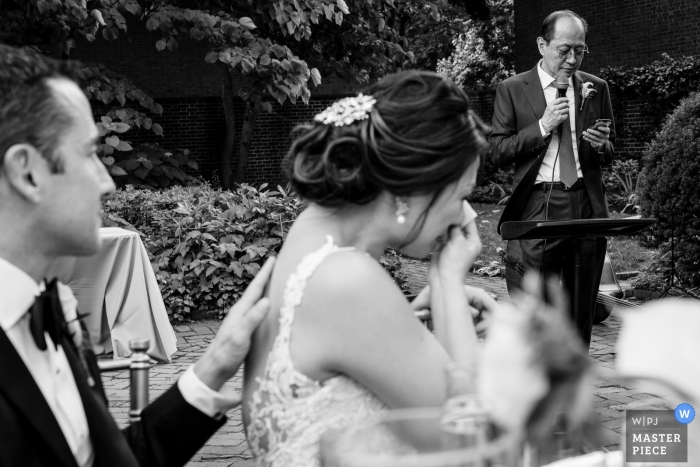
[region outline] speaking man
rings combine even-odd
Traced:
[[[49,264],[60,255],[93,255],[99,246],[101,198],[113,190],[115,186],[96,153],[98,133],[88,101],[75,82],[76,64],[57,61],[0,44],[0,466],[53,466],[74,467],[183,466],[225,420],[224,412],[239,403],[240,397],[218,392],[226,380],[233,376],[247,353],[252,332],[267,312],[268,300],[260,299],[273,262],[268,262],[223,323],[218,335],[203,357],[181,377],[177,383],[142,412],[142,421],[121,433],[110,416],[93,353],[81,342],[78,322],[66,322],[60,303],[59,284],[43,281]]]
[[[608,217],[608,209],[600,167],[613,161],[614,147],[610,139],[614,132],[613,114],[607,82],[597,77],[578,70],[586,53],[587,25],[585,20],[571,10],[554,11],[544,19],[536,45],[542,57],[533,69],[510,78],[497,86],[490,142],[490,155],[494,163],[501,167],[515,164],[513,193],[499,221],[498,230],[505,221],[585,219]],[[525,268],[539,270],[542,274],[560,276],[573,301],[574,265],[573,241],[569,239],[508,241],[507,253],[511,259],[519,258]],[[593,311],[605,253],[605,238],[582,240],[579,315],[573,317],[583,341],[590,343]]]

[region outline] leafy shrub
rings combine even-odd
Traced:
[[[630,68],[622,67],[608,67],[601,69],[600,76],[607,81],[611,90],[620,96],[643,98],[646,103],[645,112],[655,115],[661,118],[671,112],[680,101],[692,92],[700,91],[700,57],[694,56],[685,56],[675,59],[664,53],[662,59],[643,66]]]
[[[606,191],[607,199],[610,206],[633,209],[637,199],[635,192],[638,178],[639,164],[637,160],[614,160],[608,172],[607,170],[603,175]]]
[[[181,320],[192,317],[192,311],[216,313],[221,317],[236,302],[269,255],[274,257],[280,249],[287,231],[305,205],[298,197],[277,186],[277,191],[267,191],[265,183],[258,188],[246,184],[233,191],[223,191],[203,184],[189,187],[173,187],[160,191],[138,189],[128,186],[113,193],[103,203],[105,225],[125,228],[140,233],[158,280],[163,298],[172,319]],[[388,250],[380,262],[403,290],[407,290],[407,279],[397,254]]]
[[[659,292],[665,290],[668,281],[665,274],[643,271],[638,275],[630,279],[630,284],[633,289]]]
[[[639,179],[639,202],[644,217],[651,216],[658,218],[658,222],[650,228],[650,235],[646,236],[654,246],[659,246],[665,252],[669,251],[671,237],[675,236],[675,254],[679,273],[692,283],[700,283],[700,208],[700,128],[700,93],[695,93],[682,101],[644,152],[643,159],[643,167]]]
[[[677,59],[663,53],[662,59],[645,65],[631,68],[623,67],[608,67],[601,69],[600,76],[608,82],[611,92],[616,96],[613,100],[614,114],[619,115],[625,115],[625,100],[641,100],[644,104],[641,110],[645,114],[653,117],[653,126],[646,128],[638,128],[632,125],[627,125],[624,118],[617,122],[616,130],[618,138],[623,136],[633,138],[643,142],[649,142],[654,136],[668,115],[674,110],[681,100],[686,97],[692,92],[700,91],[700,56],[683,56]]]
[[[175,187],[162,191],[137,190],[132,187],[117,191],[104,202],[105,214],[110,221],[122,226],[128,223],[144,235],[143,240],[159,282],[164,301],[173,318],[180,320],[190,316],[192,309],[203,312],[217,311],[220,317],[236,302],[269,255],[275,255],[281,246],[285,232],[302,209],[301,201],[278,187],[278,191],[266,191],[264,184],[259,189],[245,185],[234,191],[215,190],[206,185],[191,187]]]
[[[480,186],[476,187],[468,198],[470,202],[504,205],[508,201],[512,191],[513,175],[514,171],[513,166],[506,170],[495,167],[489,160],[487,163],[480,167]]]

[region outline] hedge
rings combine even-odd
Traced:
[[[279,187],[276,191],[265,190],[265,184],[258,189],[245,185],[234,191],[215,190],[208,185],[176,187],[161,191],[139,190],[129,186],[110,195],[104,202],[105,224],[136,230],[141,234],[160,285],[163,297],[172,319],[180,320],[191,317],[192,312],[224,314],[237,300],[268,257],[279,251],[286,231],[303,207],[302,202]]]
[[[131,186],[116,191],[103,201],[104,225],[121,227],[138,232],[142,238],[158,280],[163,298],[172,321],[208,315],[222,317],[237,300],[268,257],[276,255],[282,246],[285,234],[306,204],[296,196],[279,187],[275,190],[269,190],[266,183],[257,188],[245,184],[234,191],[224,191],[204,185],[184,187],[179,186],[160,191],[137,189]],[[379,261],[403,290],[407,291],[407,280],[398,257],[394,252],[388,251]]]
[[[664,253],[669,251],[672,236],[675,243],[675,259],[680,275],[694,285],[700,284],[700,182],[700,101],[700,93],[694,93],[684,99],[668,119],[645,151],[642,160],[643,168],[640,174],[638,190],[639,203],[644,217],[656,217],[659,221],[649,229],[648,241],[654,246],[659,246]]]

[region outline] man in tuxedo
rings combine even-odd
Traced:
[[[90,255],[99,248],[101,198],[115,188],[97,153],[98,133],[88,101],[75,82],[76,64],[54,60],[0,44],[0,466],[54,466],[77,467],[174,466],[183,465],[225,421],[224,412],[241,402],[238,395],[218,392],[226,381],[234,375],[248,351],[250,336],[267,311],[268,300],[260,299],[272,265],[269,261],[221,325],[221,330],[203,357],[183,374],[176,384],[142,412],[142,421],[121,432],[111,418],[93,353],[80,342],[80,332],[74,332],[77,322],[65,322],[55,281],[48,283],[43,278],[51,262],[60,255]]]
[[[597,119],[614,119],[607,83],[598,77],[578,70],[586,52],[587,22],[571,10],[555,11],[545,18],[536,44],[542,57],[532,70],[510,77],[497,86],[489,150],[492,161],[499,167],[515,164],[512,195],[499,221],[498,230],[505,221],[585,219],[608,217],[608,209],[600,167],[613,161],[614,147],[610,137],[614,134],[614,124],[591,129]],[[525,269],[539,270],[542,276],[554,275],[561,278],[571,298],[573,311],[574,258],[572,240],[510,240],[507,249],[509,258],[519,258]],[[588,344],[590,340],[595,302],[605,254],[605,238],[597,240],[585,239],[582,243],[579,314],[573,317],[582,338]],[[559,85],[566,97],[558,97],[557,80],[560,76]]]

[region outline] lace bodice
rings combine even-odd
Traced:
[[[301,302],[307,281],[325,258],[334,252],[353,249],[336,247],[329,235],[327,243],[318,250],[307,255],[287,281],[279,319],[279,332],[268,355],[263,375],[255,379],[259,386],[253,394],[250,404],[250,423],[247,428],[248,443],[258,465],[279,467],[308,466],[320,466],[318,441],[325,431],[346,426],[385,411],[386,407],[376,396],[347,376],[339,375],[322,382],[316,381],[294,369],[290,352],[291,331],[296,308]]]

